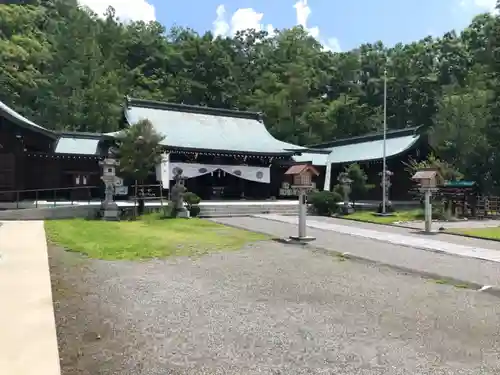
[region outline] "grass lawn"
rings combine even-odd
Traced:
[[[358,211],[348,215],[344,216],[344,218],[373,223],[382,224],[391,224],[396,222],[405,221],[422,220],[422,210],[417,209],[415,210],[403,210],[394,212],[392,216],[379,216],[375,215],[373,211]]]
[[[468,229],[464,228],[456,229],[451,229],[447,230],[447,232],[463,234],[480,238],[500,240],[500,227],[493,227],[489,228],[472,228]]]
[[[171,256],[196,256],[212,252],[238,250],[248,243],[270,239],[264,235],[237,229],[198,219],[172,219],[162,220],[153,215],[149,215],[140,220],[133,221],[109,222],[79,219],[46,221],[45,225],[48,241],[71,251],[83,253],[92,258],[111,260],[127,260],[157,258],[163,258]]]

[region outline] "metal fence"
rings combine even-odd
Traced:
[[[68,203],[72,205],[76,202],[86,202],[89,204],[93,201],[102,201],[103,186],[80,186],[78,187],[57,188],[49,189],[36,189],[14,190],[0,190],[0,203],[14,203],[16,208],[22,208],[23,202],[29,201],[34,203],[35,207],[37,207],[41,204],[41,200],[44,200],[54,206],[63,203]],[[48,204],[44,204],[46,207]]]

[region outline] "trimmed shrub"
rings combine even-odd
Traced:
[[[188,206],[189,207],[194,205],[198,205],[201,201],[201,199],[199,196],[192,192],[186,192],[183,197],[184,200]]]
[[[200,214],[201,208],[197,205],[192,205],[189,210],[191,218],[192,217],[196,217]]]
[[[190,192],[186,192],[183,197],[191,217],[197,217],[199,214],[201,210],[199,206],[198,205],[201,201],[200,197],[194,193]]]
[[[318,191],[310,194],[308,200],[311,204],[318,215],[325,216],[330,216],[337,212],[338,208],[338,203],[343,199],[339,194],[335,192],[325,191]]]

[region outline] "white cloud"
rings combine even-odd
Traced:
[[[264,14],[258,12],[251,8],[240,8],[232,15],[229,21],[226,16],[226,11],[225,6],[221,4],[216,8],[216,18],[213,24],[213,31],[215,36],[225,36],[234,35],[238,30],[254,29],[258,31],[265,30],[271,35],[275,32],[272,24],[262,24]],[[326,50],[334,52],[341,52],[340,44],[338,39],[331,37],[324,40],[320,34],[320,30],[317,26],[309,28],[307,24],[308,19],[311,13],[311,9],[308,5],[307,0],[298,0],[294,7],[296,10],[296,24],[301,26],[313,37],[320,41]]]
[[[496,1],[497,0],[474,0],[474,4],[475,6],[485,10],[492,13],[495,11]]]
[[[303,27],[311,36],[320,41],[320,42],[324,47],[324,49],[333,52],[341,52],[341,48],[339,40],[337,38],[331,37],[325,40],[323,38],[320,34],[320,30],[317,26],[309,28],[307,24],[309,17],[311,14],[311,9],[308,5],[307,0],[298,0],[294,7],[296,11],[297,24]]]
[[[117,17],[123,21],[143,21],[147,22],[156,20],[155,7],[146,0],[77,0],[81,6],[86,6],[100,16],[104,14],[109,6],[111,6],[115,9]]]
[[[496,4],[496,0],[460,0],[459,5],[464,8],[474,8],[478,9],[482,12],[488,12],[494,14],[499,12],[495,9]]]
[[[265,14],[256,12],[253,8],[239,8],[232,16],[228,23],[226,16],[226,10],[224,5],[218,5],[216,12],[217,18],[213,23],[214,29],[213,31],[215,36],[224,36],[233,35],[242,30],[250,29],[254,29],[258,31],[264,30],[272,35],[274,31],[272,24],[263,24],[262,20]]]

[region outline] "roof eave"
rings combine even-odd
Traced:
[[[227,150],[212,149],[202,148],[197,148],[185,147],[166,145],[162,145],[164,148],[174,152],[177,151],[181,151],[195,153],[213,153],[235,155],[253,156],[268,157],[291,156],[295,155],[295,153],[290,151],[276,152],[257,152],[249,151]]]
[[[322,143],[309,145],[304,146],[312,149],[319,148],[332,148],[343,145],[360,143],[383,139],[383,132],[378,133],[353,137],[344,138]],[[386,135],[388,139],[397,138],[406,136],[411,135],[420,136],[419,131],[423,126],[409,128],[392,130],[387,132]]]
[[[58,137],[56,133],[48,129],[46,129],[42,127],[34,126],[28,122],[22,121],[23,120],[17,118],[9,113],[5,111],[2,111],[3,115],[7,118],[12,122],[23,128],[46,136],[53,139],[57,139]]]
[[[411,150],[412,149],[417,145],[419,140],[420,140],[420,136],[416,135],[414,139],[412,141],[407,147],[400,151],[396,153],[386,156],[386,159],[392,159]],[[345,164],[349,163],[368,162],[379,161],[383,159],[383,157],[379,157],[379,158],[366,159],[362,160],[356,160],[348,161],[336,162],[334,161],[330,164]],[[332,150],[331,153],[334,153],[334,150]]]

